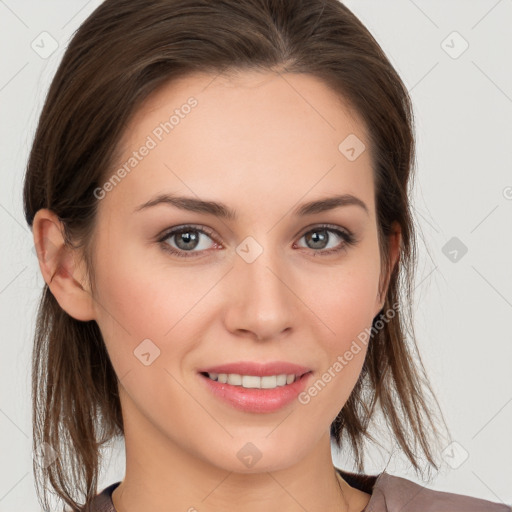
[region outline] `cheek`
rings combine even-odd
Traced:
[[[325,335],[324,339],[329,341],[333,348],[342,348],[367,327],[372,323],[378,303],[378,288],[380,265],[376,256],[369,254],[366,258],[363,252],[354,252],[352,257],[328,272],[323,271],[316,273],[314,280],[309,281],[308,304],[311,304],[311,308],[324,325]],[[316,284],[313,288],[312,283]]]
[[[336,333],[332,337],[336,344],[344,344],[372,322],[376,304],[377,282],[367,274],[362,275],[353,273],[343,276],[343,279],[332,279],[328,298],[326,297],[325,316],[330,322],[329,327]]]
[[[347,401],[360,375],[367,351],[370,330],[372,324],[375,301],[376,283],[371,272],[365,274],[353,271],[349,273],[340,273],[339,279],[330,279],[328,291],[317,298],[320,313],[318,315],[329,329],[321,327],[325,334],[318,338],[323,353],[322,364],[310,386],[299,399],[303,404],[312,404],[315,414],[325,414],[330,422],[334,420]]]
[[[134,353],[143,341],[149,339],[157,348],[152,347],[156,352],[161,351],[162,357],[177,332],[184,338],[184,329],[201,321],[197,317],[197,305],[201,299],[218,279],[212,272],[190,272],[181,267],[171,268],[166,264],[165,255],[148,260],[147,249],[143,252],[125,245],[122,252],[114,249],[114,237],[110,238],[111,245],[99,254],[96,274],[98,295],[96,299],[98,323],[115,367],[116,362],[123,367],[119,372],[134,363]],[[173,351],[180,350],[178,345]]]
[[[319,329],[323,334],[317,338],[322,345],[325,356],[319,375],[320,382],[315,387],[319,390],[325,386],[329,389],[323,399],[332,405],[331,413],[335,416],[347,399],[360,374],[366,355],[370,331],[376,308],[380,263],[374,252],[370,250],[365,254],[363,251],[359,252],[326,275],[317,274],[316,285],[309,293],[308,301],[317,318],[321,319]]]

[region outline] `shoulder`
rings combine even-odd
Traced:
[[[378,477],[373,486],[371,498],[364,512],[393,512],[397,511],[404,512],[512,512],[512,507],[506,504],[493,502],[465,495],[433,490],[407,479],[383,472]]]
[[[369,493],[371,497],[363,512],[512,512],[512,506],[507,505],[459,494],[433,490],[404,478],[396,476],[383,472],[378,475],[373,476],[351,473],[338,469],[338,471],[349,485],[361,491]],[[106,488],[96,496],[91,506],[91,512],[115,512],[111,496],[113,491],[121,482],[116,482]]]
[[[120,481],[112,484],[105,488],[99,493],[96,495],[90,505],[90,512],[116,512],[113,504],[112,497],[112,493],[115,489],[121,482]]]

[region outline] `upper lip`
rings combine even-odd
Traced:
[[[249,361],[240,361],[236,362],[223,364],[201,369],[198,369],[200,373],[234,374],[258,376],[266,376],[286,374],[288,375],[293,374],[299,377],[311,370],[304,366],[282,361],[275,361],[264,363],[260,363]]]

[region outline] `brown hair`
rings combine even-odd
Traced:
[[[382,315],[375,318],[365,362],[359,378],[347,402],[331,426],[331,437],[340,447],[345,437],[355,454],[358,470],[364,470],[363,443],[365,438],[376,441],[367,431],[379,407],[399,446],[418,472],[423,455],[419,456],[417,443],[429,464],[438,469],[432,448],[440,434],[428,408],[439,408],[418,353],[412,319],[413,282],[416,263],[415,228],[408,195],[414,164],[413,112],[407,89],[372,35],[347,7],[336,0],[165,0],[149,2],[141,0],[106,0],[88,17],[73,36],[47,94],[29,158],[24,185],[24,213],[30,227],[36,213],[41,207],[51,209],[64,224],[66,244],[79,251],[86,263],[90,285],[94,290],[93,242],[98,201],[93,191],[109,178],[124,128],[143,100],[160,86],[179,76],[196,71],[215,74],[246,69],[311,74],[333,88],[361,118],[367,129],[375,179],[375,194],[380,250],[384,270],[389,269],[388,238],[394,221],[401,226],[402,240],[399,262],[393,267]],[[78,509],[80,500],[89,503],[97,491],[101,447],[116,436],[123,436],[123,422],[117,386],[118,382],[96,321],[78,321],[63,311],[46,284],[39,304],[33,354],[32,381],[34,447],[46,443],[59,453],[55,461],[43,469],[34,462],[38,497],[47,506],[48,483],[68,505]],[[383,322],[381,316],[393,308],[395,316]],[[42,499],[39,488],[39,476],[44,490]]]

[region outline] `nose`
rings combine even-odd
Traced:
[[[293,272],[283,259],[269,249],[264,251],[255,261],[249,263],[241,257],[237,256],[233,268],[229,274],[229,299],[225,316],[225,324],[227,329],[234,334],[251,337],[257,340],[266,340],[278,338],[292,331],[300,316],[301,312],[299,306],[300,302],[293,289],[298,284],[294,282]]]

